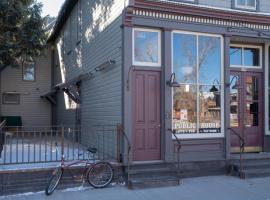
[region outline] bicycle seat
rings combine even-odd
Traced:
[[[97,148],[88,147],[87,150],[89,152],[93,153],[93,154],[97,152]]]

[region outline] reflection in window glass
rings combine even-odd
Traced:
[[[199,56],[198,60],[199,68],[199,81],[202,85],[203,84],[213,85],[214,82],[218,84],[220,84],[221,80],[220,78],[221,54],[220,52],[221,48],[221,43],[220,38],[207,36],[199,36],[199,46],[198,44],[199,50]]]
[[[256,0],[236,0],[236,7],[241,7],[243,8],[252,9],[250,8],[255,9],[256,7]]]
[[[244,65],[247,66],[260,66],[260,50],[257,48],[244,48]]]
[[[175,34],[177,33],[173,34],[173,61],[174,71],[176,75],[177,82],[182,83],[196,83],[197,81],[197,38],[195,35],[183,34]]]
[[[34,81],[35,79],[35,63],[33,62],[24,62],[23,67],[23,80],[30,81]]]
[[[152,63],[158,63],[160,58],[159,57],[159,34],[158,32],[144,31],[138,30],[134,30],[134,60],[135,62]]]
[[[246,127],[258,126],[259,114],[259,109],[258,111],[259,105],[259,91],[258,78],[255,76],[246,76],[246,103],[245,124]]]
[[[230,50],[230,65],[233,66],[238,66],[242,65],[242,48],[240,47],[231,47]]]
[[[199,131],[201,133],[217,133],[221,131],[221,109],[220,105],[221,97],[221,90],[220,86],[216,87],[217,86],[200,86],[200,107],[199,120],[200,124]]]
[[[177,130],[178,130],[179,133],[196,133],[197,131],[196,127],[197,121],[197,91],[196,86],[186,85],[182,85],[179,87],[174,88],[173,101],[173,128]]]
[[[239,78],[239,76],[235,75],[231,75],[230,78],[230,112],[230,127],[238,127],[239,125],[239,118],[238,120],[239,112],[239,99],[238,88],[239,82],[238,84]]]

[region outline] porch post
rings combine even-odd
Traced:
[[[132,119],[132,95],[131,93],[132,83],[131,79],[132,71],[132,26],[130,25],[123,25],[122,30],[123,47],[122,49],[123,61],[122,59],[123,64],[122,73],[122,91],[123,95],[122,104],[122,113],[123,131],[125,131],[127,137],[132,146],[132,134],[133,128]],[[132,161],[133,160],[132,155],[132,148],[129,156],[128,153],[128,144],[126,140],[124,140],[124,157],[123,159],[125,164],[127,164],[128,160]]]
[[[165,82],[163,82],[164,91],[164,95],[165,99],[164,100],[165,104],[164,109],[165,113],[164,120],[165,137],[164,135],[165,143],[165,149],[164,147],[165,153],[165,160],[166,162],[170,162],[175,161],[174,158],[173,144],[172,140],[172,136],[171,132],[168,131],[168,128],[172,128],[172,88],[171,88],[166,85],[166,81],[168,81],[172,72],[172,60],[171,62],[172,54],[172,47],[171,36],[172,32],[168,29],[164,29],[164,43],[163,48],[164,54],[163,52],[164,58],[164,78]]]
[[[228,86],[225,84],[230,82],[230,45],[231,35],[226,35],[228,34],[224,35],[224,87],[225,107],[224,111],[225,117],[224,116],[225,122],[225,126],[224,124],[225,130],[224,129],[225,137],[225,158],[228,159],[230,158],[230,134],[228,134],[228,129],[230,126],[230,87],[226,87]]]

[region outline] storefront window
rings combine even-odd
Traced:
[[[179,87],[173,87],[173,128],[180,134],[202,134],[221,133],[221,65],[222,67],[221,58],[221,37],[217,36],[210,36],[206,35],[181,33],[175,32],[173,35],[173,71],[176,76],[176,80],[179,84]]]
[[[153,66],[160,66],[161,59],[160,50],[160,32],[155,30],[139,29],[134,29],[133,36],[133,63],[134,65]]]

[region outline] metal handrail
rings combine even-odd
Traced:
[[[0,124],[0,128],[3,128],[6,124],[6,120],[2,121]]]
[[[231,130],[233,134],[235,134],[238,138],[240,142],[240,159],[239,157],[240,161],[240,170],[239,175],[241,179],[245,179],[245,176],[243,172],[243,157],[242,155],[244,151],[245,145],[245,143],[244,138],[233,129],[232,128],[228,128],[228,130]]]
[[[128,146],[127,161],[128,168],[127,173],[127,177],[128,175],[127,180],[127,184],[129,182],[130,178],[130,173],[129,175],[130,167],[130,158],[131,144],[128,137],[127,136],[125,132],[126,131],[122,131],[124,138],[126,141]]]
[[[179,176],[180,170],[180,151],[182,147],[181,141],[179,139],[176,135],[176,130],[174,129],[168,129],[168,131],[170,131],[173,135],[177,143],[177,173],[178,179],[180,175]]]

